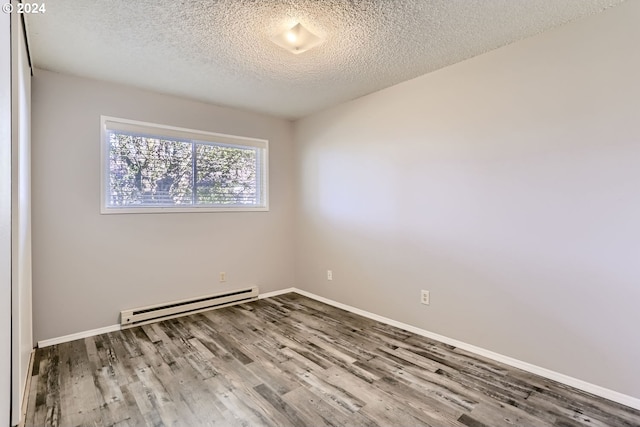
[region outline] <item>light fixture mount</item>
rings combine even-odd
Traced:
[[[288,30],[271,38],[274,43],[286,49],[295,54],[300,54],[322,43],[322,39],[309,31],[299,23]]]

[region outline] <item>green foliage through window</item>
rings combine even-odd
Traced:
[[[261,170],[263,149],[259,147],[176,139],[159,136],[142,135],[124,131],[106,130],[108,148],[108,181],[106,185],[106,208],[165,207],[259,207],[264,204],[261,195]]]

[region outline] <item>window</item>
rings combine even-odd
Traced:
[[[206,211],[268,211],[267,167],[268,161],[268,141],[140,122],[103,116],[101,120],[102,138],[102,190],[101,213],[112,213],[202,212]]]

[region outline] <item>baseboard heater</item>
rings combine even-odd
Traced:
[[[259,294],[257,285],[248,288],[178,301],[126,310],[121,311],[121,328],[127,328],[159,321],[218,308],[225,307],[241,303],[257,300]]]

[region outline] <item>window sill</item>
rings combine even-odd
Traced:
[[[173,207],[154,207],[122,208],[102,207],[100,213],[109,215],[110,214],[160,214],[183,213],[187,213],[236,212],[264,212],[269,211],[269,207],[230,207],[226,208],[216,207],[179,208]]]

